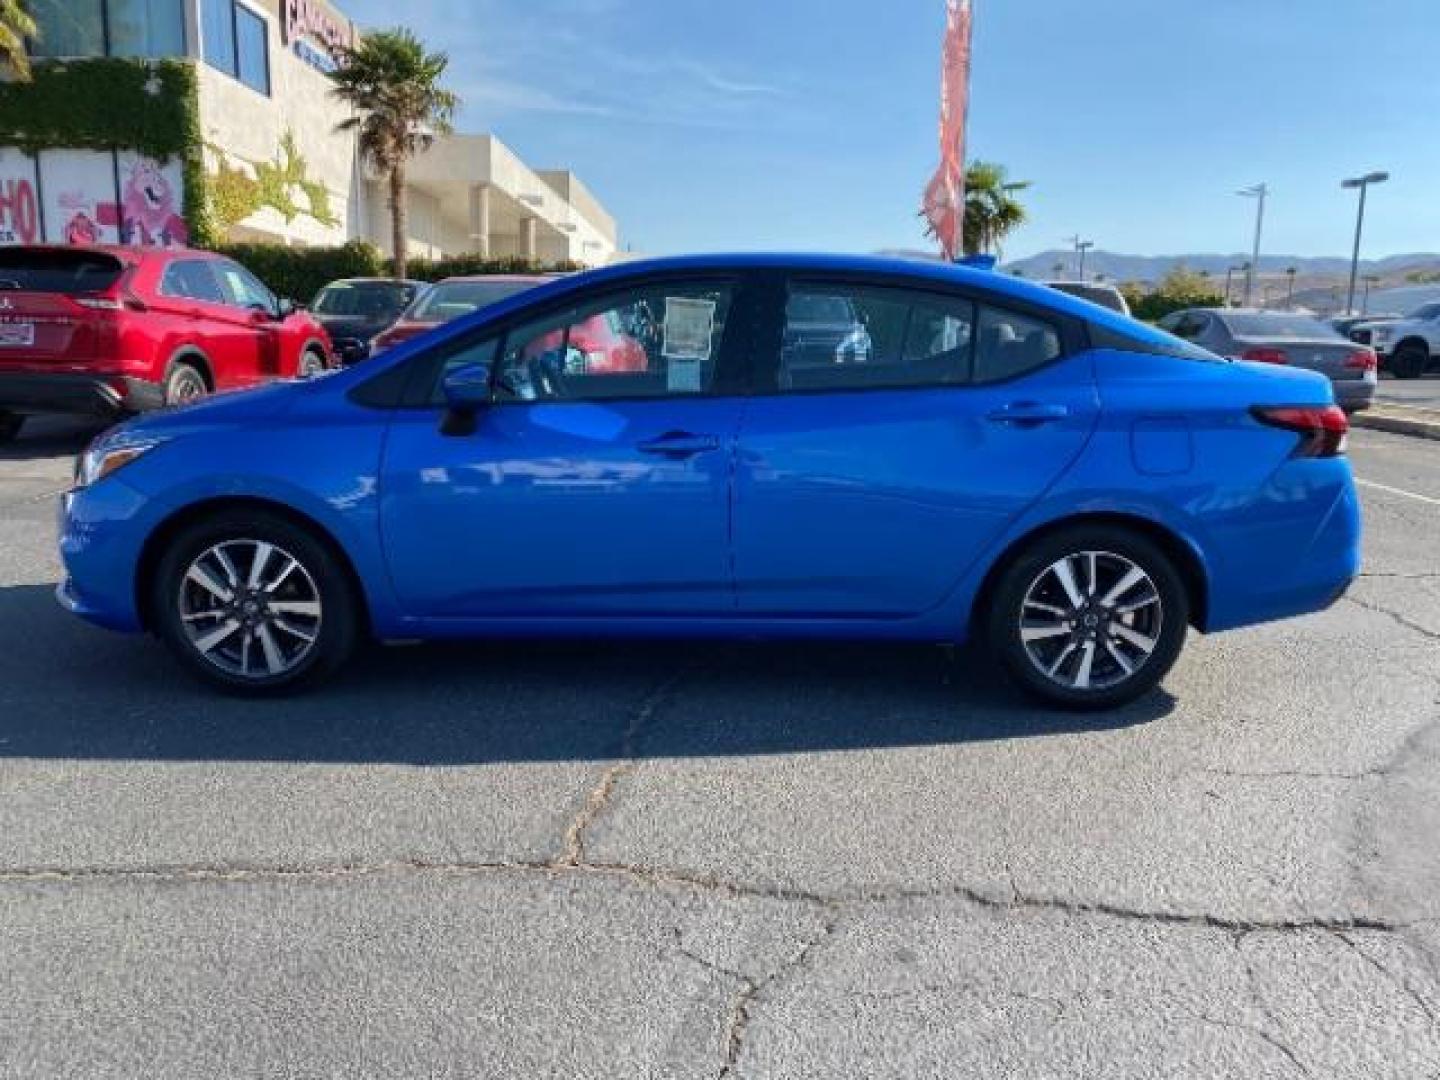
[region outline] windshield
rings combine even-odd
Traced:
[[[81,251],[9,249],[0,248],[0,290],[24,290],[65,294],[69,295],[102,291],[113,285],[123,271],[123,264],[115,257],[104,253]]]
[[[1271,312],[1231,312],[1223,313],[1222,319],[1236,335],[1264,337],[1329,338],[1337,336],[1334,329],[1314,318],[1291,313]]]
[[[489,282],[477,281],[451,281],[436,285],[415,307],[408,315],[411,320],[431,322],[445,322],[530,289],[535,283],[524,281]]]
[[[337,282],[323,288],[317,295],[312,305],[313,312],[320,315],[346,317],[371,320],[394,319],[414,300],[417,290],[415,285],[399,282]]]

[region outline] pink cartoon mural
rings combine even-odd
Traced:
[[[183,247],[188,239],[188,231],[180,213],[180,207],[175,188],[160,167],[149,158],[135,157],[122,177],[121,243],[145,246]]]

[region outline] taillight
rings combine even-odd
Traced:
[[[1254,407],[1251,414],[1261,423],[1296,433],[1303,437],[1293,456],[1316,458],[1335,457],[1345,453],[1349,426],[1348,418],[1343,410],[1334,404],[1329,406]]]
[[[1288,356],[1284,350],[1273,348],[1253,348],[1245,351],[1241,358],[1246,361],[1258,363],[1281,364],[1279,365],[1289,364]]]
[[[1378,359],[1376,354],[1370,347],[1352,351],[1344,363],[1344,368],[1352,370],[1358,370],[1365,372],[1378,370]]]

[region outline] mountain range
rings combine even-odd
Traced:
[[[1238,268],[1250,259],[1248,254],[1190,254],[1151,256],[1131,255],[1098,250],[1087,252],[1085,264],[1086,277],[1092,280],[1097,273],[1114,282],[1156,282],[1178,266],[1223,278],[1229,268]],[[1257,268],[1261,275],[1283,275],[1290,266],[1296,268],[1298,277],[1306,279],[1347,277],[1350,269],[1350,258],[1342,256],[1305,257],[1286,255],[1262,255]],[[1429,273],[1440,271],[1440,253],[1410,253],[1360,261],[1360,275],[1376,275],[1389,284],[1400,284],[1413,272]],[[1059,277],[1073,277],[1077,272],[1077,256],[1073,250],[1052,249],[1026,258],[1003,263],[1003,270],[1034,279],[1055,278],[1057,265],[1064,266]]]

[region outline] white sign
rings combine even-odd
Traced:
[[[120,218],[116,197],[115,159],[111,153],[81,150],[45,150],[39,156],[39,168],[43,178],[45,238],[49,243],[68,244],[118,243]]]
[[[35,163],[32,158],[13,148],[0,148],[0,245],[26,244],[38,242],[41,238]]]

